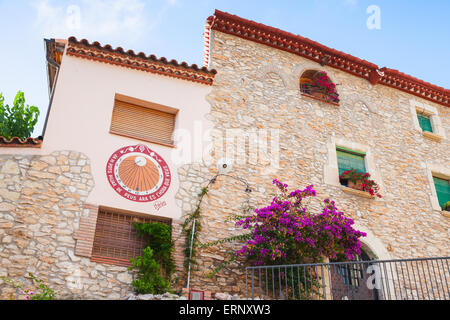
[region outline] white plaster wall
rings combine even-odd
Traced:
[[[115,94],[117,93],[179,109],[176,122],[176,129],[184,129],[191,137],[182,136],[193,144],[194,126],[199,133],[199,124],[203,133],[213,127],[204,117],[211,109],[205,98],[212,88],[206,85],[116,66],[73,57],[65,55],[60,70],[42,148],[38,149],[22,148],[1,148],[0,154],[49,154],[54,151],[73,150],[84,153],[91,161],[91,170],[96,184],[86,202],[92,204],[168,217],[176,219],[181,218],[181,209],[175,204],[175,195],[179,186],[177,170],[182,164],[174,163],[171,158],[181,151],[180,146],[172,148],[139,140],[109,134]],[[106,174],[106,164],[111,155],[120,148],[138,144],[145,144],[164,158],[170,167],[172,178],[170,187],[166,194],[155,202],[139,203],[122,198],[109,184]],[[158,211],[154,208],[154,203],[164,201],[168,204]],[[199,148],[191,150],[192,156],[197,152]]]

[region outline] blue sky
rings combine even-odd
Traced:
[[[203,31],[205,20],[217,9],[309,38],[325,45],[377,64],[401,71],[445,88],[450,88],[450,18],[450,1],[390,0],[384,1],[368,0],[295,0],[136,0],[0,0],[0,31],[1,35],[0,66],[0,91],[4,96],[7,103],[11,104],[18,89],[24,91],[27,103],[38,106],[42,113],[33,135],[41,135],[49,100],[48,95],[43,38],[66,38],[72,35],[101,43],[167,58],[201,65],[203,56]],[[380,29],[369,29],[366,23],[373,12],[365,12],[370,5],[376,5],[380,10]]]

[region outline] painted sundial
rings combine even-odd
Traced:
[[[127,199],[138,202],[148,202],[157,200],[165,194],[170,186],[171,178],[170,170],[164,159],[146,146],[142,145],[128,146],[120,149],[113,153],[108,161],[106,169],[106,173],[110,184],[118,194]]]

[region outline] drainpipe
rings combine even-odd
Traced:
[[[191,262],[192,250],[194,237],[195,231],[195,226],[196,220],[194,217],[193,223],[192,234],[190,248],[189,262],[188,271],[187,288],[189,293],[190,283],[190,272]]]
[[[49,103],[42,133],[41,138],[42,141],[44,138],[50,112],[54,94],[54,91],[58,77],[59,73],[60,67],[57,62],[50,58],[48,54],[48,47],[49,43],[53,42],[54,44],[55,40],[54,39],[48,40],[49,39],[44,39],[44,44],[46,52],[46,56],[47,68],[48,69],[50,65],[56,69],[54,80],[51,88],[49,88],[50,92],[49,93],[50,96]],[[47,73],[48,81],[50,81],[50,78],[48,70]]]

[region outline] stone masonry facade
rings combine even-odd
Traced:
[[[407,258],[449,256],[450,218],[438,211],[433,203],[433,190],[430,184],[431,170],[449,176],[450,109],[382,85],[373,86],[367,81],[338,70],[317,64],[299,56],[219,32],[213,31],[211,47],[211,68],[218,70],[211,93],[206,97],[212,109],[206,120],[213,122],[211,164],[187,164],[177,170],[180,186],[175,200],[185,216],[195,210],[199,193],[218,172],[217,162],[226,156],[224,139],[230,131],[239,130],[244,135],[257,129],[257,141],[268,146],[268,151],[254,148],[254,137],[245,143],[244,148],[235,151],[233,169],[226,175],[218,176],[203,201],[200,242],[206,243],[241,234],[242,230],[235,227],[233,215],[242,214],[243,208],[266,206],[276,190],[271,184],[275,178],[294,188],[302,188],[313,183],[318,195],[310,204],[311,212],[319,212],[323,199],[332,198],[338,207],[356,222],[356,227],[370,235],[362,241],[380,258]],[[58,298],[109,299],[123,299],[130,293],[133,275],[127,268],[92,262],[90,258],[98,206],[85,202],[94,185],[89,159],[82,153],[74,151],[59,151],[48,155],[0,155],[0,275],[31,284],[27,274],[31,272],[58,292]],[[198,250],[197,264],[191,272],[190,287],[214,293],[223,292],[245,296],[245,263],[238,261],[231,263],[210,279],[206,276],[241,246],[235,242]],[[383,198],[373,199],[346,192],[337,182],[336,145],[366,151],[369,171],[380,185]],[[339,105],[322,102],[302,95],[299,88],[299,77],[307,69],[325,70],[336,85],[340,98]],[[425,105],[438,122],[442,139],[429,139],[416,130],[411,109]],[[179,281],[176,289],[182,289],[187,276],[182,272],[184,240],[181,230],[182,221],[173,221],[173,239],[177,240],[175,256]],[[3,283],[0,287],[0,299],[8,299],[19,292]],[[245,180],[251,188],[251,193],[246,192],[246,185],[230,176]]]
[[[124,267],[98,263],[90,261],[98,211],[98,207],[85,202],[94,185],[89,159],[84,154],[73,151],[61,151],[43,156],[21,155],[0,155],[0,277],[6,277],[33,287],[28,273],[31,273],[57,292],[56,299],[125,299],[132,291],[131,282],[133,278],[133,272]],[[174,259],[177,266],[175,277],[181,277],[184,259],[184,238],[181,233],[181,221],[172,221],[173,239],[178,239],[175,246]],[[23,298],[19,290],[3,282],[0,286],[0,299]]]
[[[132,276],[126,268],[92,263],[89,258],[78,257],[74,251],[76,241],[74,236],[79,228],[80,220],[88,217],[93,206],[85,205],[85,200],[94,186],[89,159],[79,152],[63,151],[44,156],[30,156],[26,155],[10,156],[0,155],[0,275],[32,286],[28,275],[29,271],[57,292],[57,298],[76,299],[118,299],[129,293]],[[0,299],[20,298],[20,291],[3,283],[0,287]]]
[[[211,40],[211,68],[218,70],[213,89],[207,99],[212,106],[208,119],[214,122],[212,166],[188,165],[179,171],[180,187],[177,197],[185,215],[193,211],[199,192],[217,172],[216,162],[224,156],[224,138],[229,130],[240,129],[250,133],[254,128],[279,131],[278,137],[272,137],[270,131],[263,139],[270,145],[270,139],[279,141],[278,154],[259,152],[256,162],[249,157],[249,146],[236,152],[234,165],[230,175],[246,179],[252,189],[250,205],[255,207],[268,205],[275,190],[271,183],[275,178],[295,188],[314,184],[318,197],[309,205],[313,212],[319,212],[323,199],[330,198],[336,201],[337,207],[354,220],[356,227],[370,234],[363,242],[381,258],[417,258],[449,255],[450,218],[433,209],[431,201],[430,168],[438,168],[448,175],[450,159],[450,109],[403,92],[382,85],[372,86],[368,81],[329,67],[325,67],[299,56],[214,30]],[[201,243],[218,240],[240,233],[228,219],[234,214],[241,214],[241,204],[245,201],[244,186],[226,177],[219,177],[202,204],[202,222]],[[191,276],[191,287],[216,292],[223,291],[245,295],[245,264],[238,262],[231,264],[211,279],[205,276],[227,258],[232,250],[239,248],[238,242],[199,250],[199,262]],[[348,193],[339,185],[335,149],[337,145],[350,148],[355,147],[367,152],[369,171],[381,187],[382,199],[372,199]],[[336,85],[340,98],[339,106],[320,101],[301,95],[299,81],[303,70],[325,70]],[[444,137],[440,142],[427,138],[414,128],[410,104],[426,105],[437,111],[441,133]],[[271,157],[279,157],[279,168],[270,165]]]

